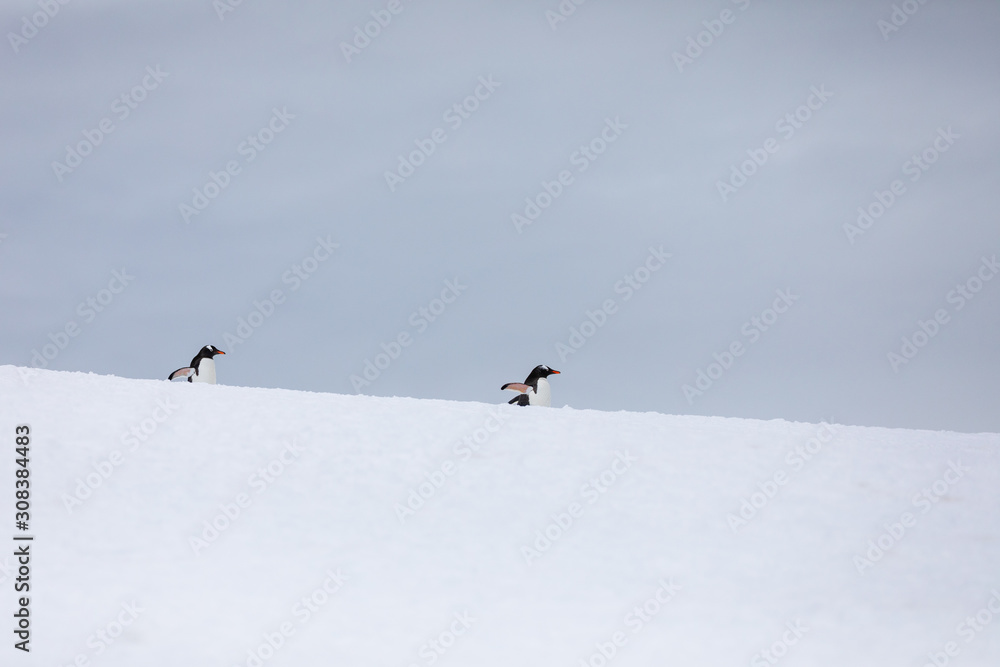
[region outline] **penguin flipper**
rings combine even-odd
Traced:
[[[525,393],[529,391],[530,387],[528,385],[521,383],[506,383],[500,388],[503,390],[510,390],[517,391],[521,393]]]
[[[515,404],[521,406],[530,406],[529,398],[528,394],[521,394],[508,401],[509,404]]]
[[[182,379],[186,378],[189,382],[193,374],[197,373],[195,369],[191,367],[185,367],[177,370],[170,374],[167,380]]]

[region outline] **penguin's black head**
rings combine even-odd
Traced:
[[[211,358],[217,355],[222,354],[224,355],[225,353],[212,345],[205,345],[200,351],[198,356],[205,358]]]
[[[531,373],[531,376],[545,378],[552,374],[560,374],[560,371],[555,370],[545,365],[537,365]]]

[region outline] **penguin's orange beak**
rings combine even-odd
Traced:
[[[551,370],[551,374],[561,374],[561,372],[556,370]]]
[[[220,350],[218,350],[217,349],[216,354],[220,354],[225,355],[226,353]]]

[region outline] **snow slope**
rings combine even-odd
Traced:
[[[32,654],[3,647],[3,665],[399,665],[853,665],[1000,665],[1000,593],[1000,436],[570,409],[517,409],[479,403],[370,397],[138,380],[1,366],[0,370],[1,540],[13,545],[14,426],[25,422],[33,428]],[[0,610],[10,627],[14,601],[10,549],[2,548]],[[400,511],[420,490],[428,497],[411,513]]]

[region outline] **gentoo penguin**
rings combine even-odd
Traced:
[[[551,405],[551,391],[547,377],[552,374],[557,374],[561,372],[544,365],[539,365],[532,370],[524,383],[508,383],[501,386],[502,391],[508,389],[522,393],[508,402],[511,404],[516,404],[522,406],[534,405],[547,407]]]
[[[172,380],[186,377],[188,382],[195,382],[216,384],[216,372],[213,357],[220,354],[226,354],[212,345],[207,345],[200,350],[198,354],[194,357],[189,367],[181,368],[171,373],[168,379]]]

